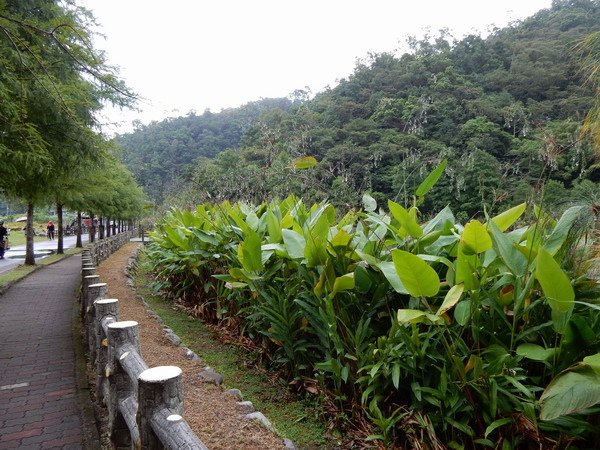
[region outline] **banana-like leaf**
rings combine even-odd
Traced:
[[[364,206],[365,211],[372,212],[376,210],[377,208],[377,203],[375,199],[368,194],[365,193],[362,198],[363,208]]]
[[[557,353],[558,349],[556,348],[545,348],[539,345],[531,343],[526,343],[518,346],[516,350],[517,355],[536,361],[546,361],[553,357]]]
[[[527,205],[526,203],[522,203],[496,216],[491,219],[493,221],[500,231],[504,232],[519,219],[525,210]]]
[[[430,267],[427,263],[417,256],[411,253],[401,250],[392,250],[392,257],[394,266],[402,283],[411,295],[417,297],[428,297],[436,295],[440,287],[440,281],[438,276],[434,269]]]
[[[289,256],[293,259],[300,259],[304,258],[306,243],[304,236],[297,232],[293,230],[285,229],[281,229],[283,240]]]
[[[437,182],[441,176],[447,164],[447,160],[443,160],[425,179],[418,187],[415,192],[418,197],[424,196]]]
[[[460,242],[463,251],[466,255],[479,254],[486,251],[492,247],[492,241],[488,232],[483,224],[476,220],[471,220],[466,225],[462,233]]]
[[[600,376],[591,367],[583,366],[575,369],[564,372],[560,374],[548,385],[540,398],[540,418],[543,420],[552,420],[567,415],[583,411],[599,403],[600,403]]]
[[[332,293],[329,296],[334,297],[337,293],[354,289],[355,285],[354,273],[349,273],[336,278],[334,284]]]
[[[411,208],[411,211],[407,210],[402,206],[388,199],[388,207],[393,217],[399,222],[401,226],[410,236],[414,238],[420,238],[423,234],[423,230],[416,220],[416,208]]]
[[[551,308],[556,311],[564,313],[569,311],[574,307],[575,293],[568,277],[551,255],[544,247],[540,247],[537,258],[536,271],[536,277],[540,283],[545,296]]]

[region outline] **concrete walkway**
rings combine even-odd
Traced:
[[[80,280],[81,258],[77,255],[40,269],[8,289],[0,298],[0,450],[12,448],[43,449],[49,448],[68,449],[91,448],[89,432],[90,418],[83,413],[87,392],[78,387],[79,379],[76,375],[77,358],[72,326],[76,293]]]

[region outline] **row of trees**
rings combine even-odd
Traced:
[[[0,158],[1,164],[0,193],[4,196],[27,204],[27,251],[26,264],[34,264],[33,249],[33,211],[35,206],[55,204],[59,215],[59,230],[62,230],[62,207],[78,211],[86,211],[116,219],[132,219],[141,215],[145,195],[137,186],[130,173],[115,156],[115,147],[100,134],[95,114],[108,102],[123,107],[132,106],[135,96],[116,75],[116,70],[108,65],[103,54],[91,45],[91,30],[95,20],[88,11],[77,6],[71,1],[39,0],[1,0],[0,5],[0,122]]]

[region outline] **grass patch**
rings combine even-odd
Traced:
[[[148,303],[151,307],[182,340],[185,346],[197,353],[205,362],[224,377],[225,388],[236,388],[241,390],[245,400],[251,401],[257,410],[265,414],[282,436],[290,439],[301,448],[320,448],[327,447],[325,435],[325,423],[319,419],[319,412],[313,401],[300,399],[292,395],[284,383],[273,385],[262,371],[247,365],[248,355],[241,349],[221,342],[214,336],[213,332],[200,321],[173,307],[172,303],[153,293],[147,286],[150,280],[149,272],[150,268],[143,252],[141,252],[135,279],[137,291]]]
[[[30,266],[20,265],[7,272],[0,275],[0,287],[4,286],[9,283],[17,281],[25,277],[35,270],[37,266]]]

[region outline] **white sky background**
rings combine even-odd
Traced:
[[[147,125],[150,121],[185,115],[192,109],[200,114],[207,108],[215,112],[262,98],[287,96],[296,89],[310,88],[313,94],[351,74],[358,58],[365,58],[369,52],[403,51],[406,35],[422,36],[427,29],[434,34],[441,28],[448,28],[456,39],[470,33],[484,33],[492,26],[502,27],[512,21],[525,18],[552,4],[550,0],[243,0],[77,0],[77,4],[92,10],[100,26],[97,31],[106,36],[96,40],[96,47],[107,52],[109,63],[120,68],[120,75],[135,92],[144,98],[139,104],[140,112],[106,109],[102,119],[105,133],[132,131],[131,122],[136,119]]]

